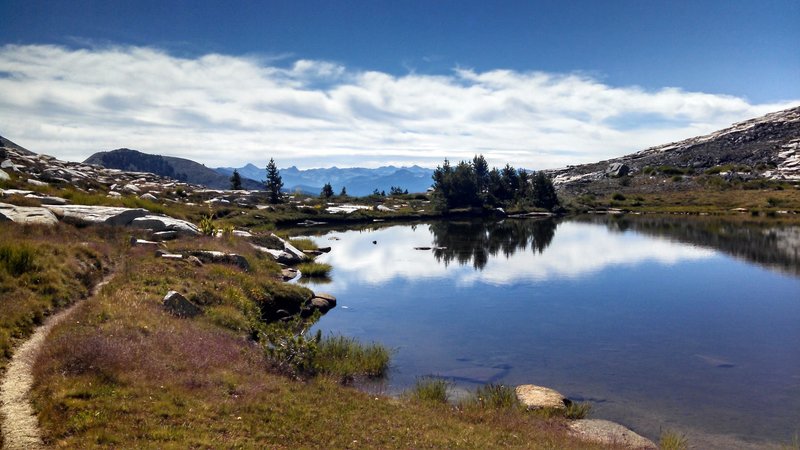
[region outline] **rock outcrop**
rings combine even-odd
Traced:
[[[631,175],[641,174],[645,168],[674,167],[698,173],[727,165],[738,166],[743,165],[749,168],[751,177],[773,180],[800,181],[800,106],[734,124],[730,127],[705,135],[654,147],[614,159],[547,171],[558,188],[570,191],[579,191],[579,187],[611,177],[624,176],[624,167],[628,167]]]
[[[530,384],[522,385],[515,387],[516,395],[520,402],[528,409],[534,410],[539,409],[565,409],[571,402],[559,392],[549,388]]]
[[[570,422],[569,426],[571,434],[579,439],[589,442],[620,446],[633,449],[654,450],[658,448],[654,442],[644,437],[617,423],[605,420],[593,419],[583,419]]]
[[[5,221],[10,221],[25,225],[46,225],[51,226],[58,223],[58,218],[46,208],[38,207],[24,207],[0,203],[0,222]]]

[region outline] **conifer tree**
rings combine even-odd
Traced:
[[[264,181],[266,190],[269,196],[269,202],[273,204],[280,203],[281,199],[280,192],[283,186],[282,178],[272,157],[266,167],[267,175],[267,179]]]
[[[230,179],[231,185],[231,189],[234,190],[238,190],[242,189],[242,183],[240,174],[239,174],[237,169],[234,169],[233,173]]]

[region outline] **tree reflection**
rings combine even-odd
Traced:
[[[800,276],[800,227],[782,225],[778,223],[758,221],[751,222],[711,217],[688,217],[676,218],[660,216],[629,216],[601,217],[582,217],[577,220],[595,223],[604,223],[610,231],[619,232],[631,230],[653,236],[658,236],[681,242],[719,250],[735,257]]]
[[[525,251],[530,248],[534,252],[542,253],[551,242],[555,234],[557,222],[551,218],[541,220],[507,220],[499,222],[459,222],[453,221],[432,223],[430,227],[435,247],[434,254],[437,261],[447,266],[454,261],[461,265],[471,264],[476,270],[482,270],[486,265],[490,257],[502,254],[508,258],[518,251]]]

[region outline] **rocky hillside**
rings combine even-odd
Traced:
[[[89,157],[84,163],[97,165],[113,169],[141,172],[148,172],[193,184],[201,185],[216,189],[228,189],[230,185],[230,177],[221,174],[199,163],[188,159],[149,154],[125,148],[106,152],[98,152]],[[260,189],[264,186],[257,181],[242,177],[242,184],[244,189]]]
[[[574,166],[550,171],[556,185],[566,191],[580,191],[582,187],[601,187],[605,179],[629,176],[636,177],[640,175],[651,176],[660,173],[668,175],[692,175],[703,174],[750,179],[758,178],[772,180],[800,181],[800,106],[738,123],[710,134],[650,148],[625,156],[592,164]]]

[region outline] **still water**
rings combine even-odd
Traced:
[[[318,259],[334,266],[330,281],[309,283],[311,289],[333,293],[340,301],[316,326],[324,331],[382,343],[395,350],[386,390],[394,394],[413,384],[418,376],[433,375],[452,379],[458,392],[484,383],[537,384],[555,388],[573,400],[592,402],[592,417],[618,421],[655,440],[662,429],[678,430],[703,447],[762,447],[768,442],[789,442],[800,427],[800,229],[756,227],[709,220],[675,220],[624,218],[588,218],[559,221],[510,219],[499,222],[436,222],[412,225],[376,225],[358,229],[317,231],[313,238],[321,246],[332,246],[332,251]]]

